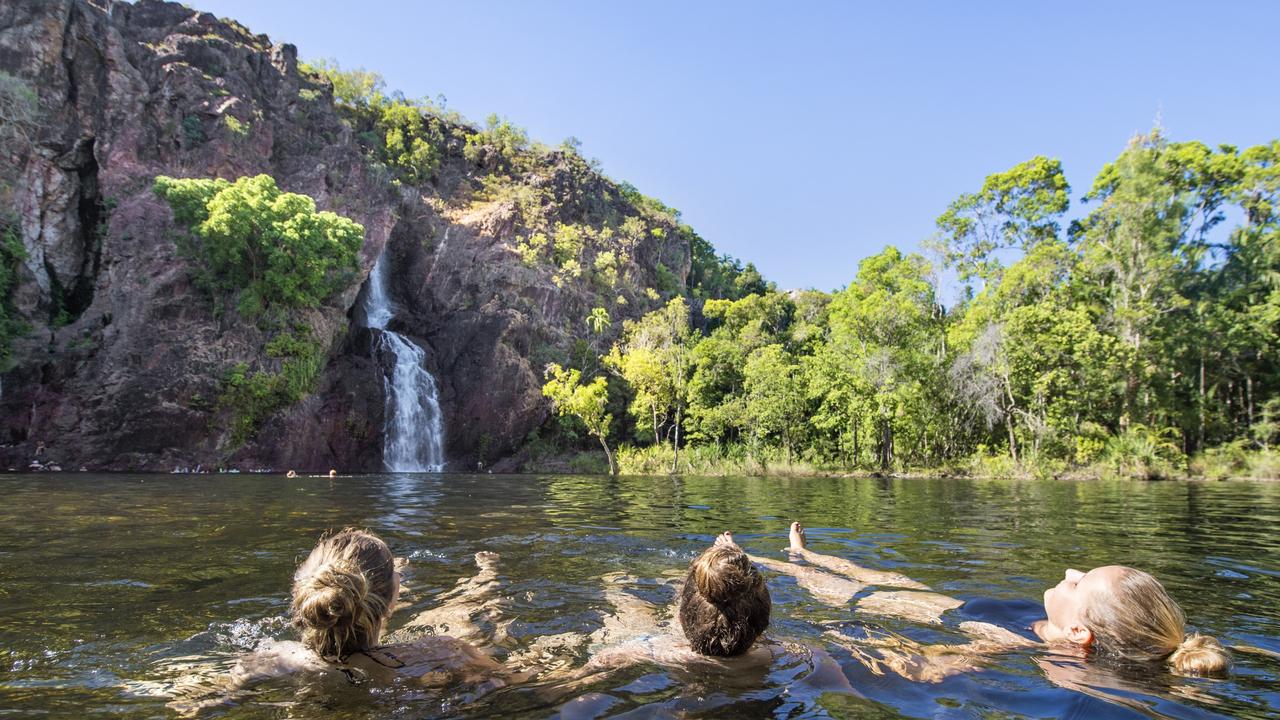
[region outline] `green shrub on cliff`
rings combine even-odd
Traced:
[[[411,183],[426,183],[440,162],[440,148],[445,141],[437,123],[425,118],[420,109],[407,103],[393,102],[382,106],[378,126],[383,136],[386,160],[391,167],[401,170]]]
[[[324,350],[311,334],[309,328],[302,326],[293,331],[278,335],[266,345],[266,355],[279,361],[281,366],[278,372],[263,371],[251,372],[246,364],[238,363],[231,368],[224,380],[222,394],[219,398],[219,405],[230,413],[232,443],[239,446],[253,437],[262,423],[277,411],[301,400],[312,390],[324,362]]]
[[[364,227],[332,212],[317,212],[314,201],[308,196],[280,191],[272,177],[263,175],[235,180],[157,177],[153,189],[171,206],[177,223],[191,230],[180,246],[197,264],[197,279],[211,290],[239,294],[238,306],[243,315],[254,317],[267,310],[317,306],[353,281],[358,253],[363,241]]]
[[[485,130],[467,136],[464,156],[470,162],[511,168],[520,154],[529,148],[529,139],[526,131],[493,113],[487,118]]]
[[[384,100],[385,81],[381,74],[359,68],[352,70],[343,70],[334,59],[322,59],[314,61],[299,63],[299,71],[317,75],[332,83],[334,101],[339,104],[359,108],[380,105]]]
[[[11,317],[11,309],[9,305],[9,295],[16,281],[16,269],[18,264],[25,256],[24,248],[13,226],[0,225],[0,372],[6,371],[9,367],[11,342],[14,338],[26,332],[27,326],[16,318]]]
[[[399,172],[401,179],[413,184],[422,184],[429,181],[439,164],[446,141],[445,122],[463,122],[455,113],[450,113],[432,101],[407,99],[399,92],[385,93],[385,82],[380,74],[361,69],[343,70],[335,60],[321,60],[299,65],[302,72],[317,75],[332,84],[334,101],[356,133],[360,143],[372,157]]]

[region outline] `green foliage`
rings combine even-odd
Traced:
[[[593,334],[598,335],[602,334],[609,329],[611,322],[607,310],[602,307],[593,308],[586,320],[589,328]]]
[[[1110,438],[1105,447],[1102,460],[1107,467],[1118,474],[1146,479],[1159,479],[1172,477],[1185,467],[1185,458],[1176,443],[1178,434],[1175,428],[1153,429],[1138,423]]]
[[[688,241],[691,255],[691,268],[689,278],[689,293],[697,299],[738,299],[751,294],[763,294],[773,289],[763,278],[753,264],[748,263],[745,268],[739,260],[728,255],[717,255],[713,246],[686,226],[680,225],[681,232]]]
[[[583,383],[580,371],[576,369],[565,369],[557,364],[550,364],[546,372],[547,381],[542,390],[544,396],[550,399],[558,416],[571,416],[581,421],[589,433],[600,441],[606,455],[611,473],[616,473],[614,462],[607,440],[612,416],[607,412],[608,400],[607,379],[598,377],[588,383]]]
[[[39,123],[39,106],[37,92],[28,82],[0,69],[0,215],[8,215],[11,209],[10,191],[22,166],[17,160],[30,151]]]
[[[1145,478],[1176,477],[1190,469],[1210,477],[1272,477],[1280,473],[1280,361],[1273,348],[1280,346],[1280,141],[1245,149],[1168,142],[1156,132],[1136,138],[1098,177],[1087,197],[1092,211],[1063,233],[1068,187],[1057,162],[1040,157],[988,178],[979,192],[958,198],[939,221],[945,259],[975,286],[951,309],[938,302],[933,268],[923,258],[890,248],[862,262],[852,283],[836,293],[779,293],[680,226],[693,256],[687,291],[700,311],[693,313],[682,295],[636,321],[627,322],[603,365],[626,383],[615,384],[632,426],[619,431],[618,464],[624,472],[818,472],[824,469],[902,471],[941,467],[984,475],[1021,476],[1106,473]],[[611,241],[624,253],[676,220],[675,212],[624,185],[619,188],[641,211],[612,226]],[[551,266],[589,260],[601,236],[558,229],[524,243],[531,260]],[[598,336],[608,317],[602,307],[587,320],[588,331]],[[680,292],[661,266],[654,264],[663,292]],[[588,368],[591,342],[576,347],[575,363]],[[1236,227],[1214,231],[1235,217]]]
[[[496,169],[512,169],[517,161],[519,154],[529,148],[529,140],[525,130],[494,114],[487,117],[485,129],[467,136],[463,155],[468,161]]]
[[[352,281],[364,232],[363,226],[331,212],[317,212],[314,201],[307,196],[281,192],[271,176],[243,177],[233,183],[220,179],[180,179],[158,176],[154,186],[155,192],[169,203],[177,223],[191,231],[182,248],[197,264],[197,278],[211,290],[239,295],[237,306],[245,316],[254,317],[272,308],[316,307]]]
[[[667,268],[665,264],[659,262],[655,267],[656,289],[659,293],[670,297],[680,291],[680,282],[676,275]]]
[[[301,400],[314,389],[315,383],[323,366],[324,350],[311,335],[309,329],[303,326],[290,333],[282,333],[271,340],[266,347],[267,355],[279,362],[279,370],[251,372],[246,364],[239,363],[232,367],[224,380],[222,393],[217,403],[220,407],[229,411],[231,416],[231,437],[233,444],[240,445],[253,438],[264,421],[278,411]]]
[[[382,105],[377,126],[384,138],[384,156],[388,165],[401,171],[409,182],[420,184],[428,181],[439,165],[444,136],[438,124],[428,119],[418,107],[402,102],[391,102]]]
[[[301,70],[318,76],[332,85],[334,101],[355,127],[357,140],[376,162],[382,163],[397,173],[399,179],[418,185],[429,182],[438,167],[447,141],[445,122],[463,122],[428,100],[409,100],[399,93],[385,94],[385,82],[381,75],[361,69],[343,70],[334,60],[320,60],[300,65]]]
[[[177,223],[191,232],[180,240],[184,253],[194,261],[197,281],[216,295],[234,298],[239,314],[250,319],[267,315],[278,321],[297,309],[315,307],[352,282],[364,228],[331,212],[317,212],[312,198],[280,191],[271,177],[262,175],[230,182],[222,179],[179,179],[157,176],[154,191],[169,203]],[[252,438],[267,417],[310,394],[323,364],[324,351],[304,325],[291,332],[275,335],[264,349],[277,368],[253,371],[242,363],[228,371],[218,405],[229,413],[232,443],[239,445]]]
[[[1029,249],[1042,240],[1056,238],[1059,228],[1057,220],[1069,207],[1069,189],[1059,161],[1038,156],[1005,172],[988,176],[979,192],[961,195],[936,222],[943,236],[947,260],[956,267],[963,281],[973,278],[993,279],[1001,266],[995,252],[1008,248]]]
[[[11,360],[12,340],[27,332],[27,325],[15,316],[9,301],[10,295],[16,283],[16,271],[20,262],[26,258],[25,250],[14,225],[6,222],[0,222],[0,372],[7,371]]]
[[[336,103],[356,108],[365,108],[380,105],[384,100],[385,81],[380,74],[359,68],[354,70],[342,70],[335,59],[322,59],[306,63],[299,63],[300,72],[318,75],[333,86],[333,96]]]
[[[187,116],[182,120],[181,127],[186,146],[196,146],[204,143],[207,139],[203,129],[202,122],[198,116]]]
[[[227,128],[235,137],[242,138],[247,137],[251,129],[251,123],[243,122],[231,115],[228,114],[223,116],[223,121]]]
[[[662,308],[646,315],[638,321],[629,321],[624,324],[623,337],[612,349],[605,360],[607,366],[626,381],[634,394],[629,410],[638,424],[652,428],[654,443],[666,442],[669,435],[674,455],[678,457],[681,430],[689,403],[690,381],[693,369],[691,349],[694,341],[688,303],[681,297],[676,297]]]

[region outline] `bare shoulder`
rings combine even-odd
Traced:
[[[267,640],[260,644],[254,652],[241,658],[232,671],[233,681],[240,683],[303,671],[320,671],[329,669],[330,665],[300,642],[293,641]]]
[[[411,676],[427,684],[443,684],[455,681],[477,681],[485,679],[502,667],[486,653],[468,642],[448,636],[426,636],[410,642],[387,646],[368,653],[369,659],[381,666],[398,674]]]

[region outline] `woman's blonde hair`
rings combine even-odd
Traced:
[[[1198,675],[1214,675],[1226,672],[1231,665],[1230,655],[1215,638],[1195,633],[1185,635],[1185,614],[1161,584],[1151,574],[1132,568],[1122,567],[1116,581],[1111,584],[1108,590],[1098,591],[1083,610],[1083,621],[1093,635],[1095,648],[1098,652],[1136,661],[1166,661],[1180,673]]]
[[[733,656],[746,652],[769,624],[771,600],[763,578],[744,552],[735,545],[717,545],[708,549],[692,562],[682,590],[678,615],[681,626],[693,650],[701,654],[722,657]]]
[[[303,643],[322,657],[342,659],[354,652],[366,650],[376,646],[395,599],[396,585],[394,558],[385,542],[368,532],[354,529],[348,529],[323,537],[295,572],[292,593],[292,623],[300,630]]]

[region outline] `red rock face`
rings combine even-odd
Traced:
[[[688,246],[671,232],[637,238],[622,269],[623,285],[603,291],[582,278],[555,283],[547,269],[526,266],[512,249],[525,227],[514,204],[477,202],[474,195],[488,169],[465,159],[455,142],[430,184],[395,187],[385,169],[372,167],[334,105],[328,84],[298,71],[295,49],[177,4],[145,0],[134,5],[100,0],[11,0],[0,6],[0,69],[25,80],[38,90],[41,124],[34,146],[20,158],[21,175],[14,198],[27,254],[11,301],[31,331],[14,345],[14,367],[0,375],[0,469],[25,468],[32,459],[64,468],[168,470],[175,466],[368,470],[381,469],[382,387],[368,332],[358,327],[361,286],[384,247],[392,254],[391,291],[401,309],[394,326],[427,349],[429,368],[439,381],[451,468],[471,469],[482,446],[489,461],[513,452],[547,414],[540,389],[542,363],[562,357],[574,340],[587,336],[583,317],[606,296],[624,296],[613,317],[637,316],[657,303],[637,290],[652,285],[659,261],[683,279],[690,268]],[[150,191],[155,175],[228,178],[269,173],[283,190],[312,196],[320,207],[354,219],[367,229],[359,271],[348,288],[304,319],[330,353],[314,394],[269,419],[249,444],[233,446],[219,398],[228,368],[237,363],[274,370],[262,349],[269,335],[229,313],[215,314],[212,299],[193,284],[187,261],[178,255],[170,209]],[[542,192],[541,220],[598,225],[637,213],[610,182],[564,153],[547,152],[516,180]]]

